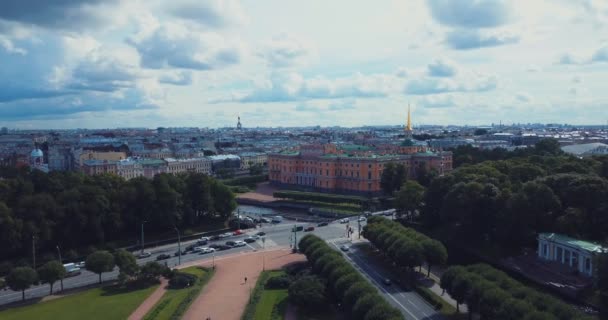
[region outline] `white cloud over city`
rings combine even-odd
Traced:
[[[184,126],[212,127],[233,126],[239,114],[245,126],[358,125],[396,125],[402,122],[408,103],[413,107],[414,124],[482,124],[504,122],[565,122],[591,124],[604,123],[608,117],[608,93],[604,88],[608,78],[608,2],[601,0],[450,0],[310,1],[289,3],[278,0],[175,0],[65,0],[59,1],[5,0],[0,11],[0,125],[15,128],[129,127]]]

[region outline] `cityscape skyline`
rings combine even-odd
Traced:
[[[146,127],[232,127],[240,114],[244,127],[401,125],[409,102],[416,117],[414,124],[446,124],[537,123],[606,124],[608,95],[602,88],[608,69],[608,4],[603,1],[468,1],[422,0],[402,2],[387,1],[371,4],[345,2],[293,4],[271,1],[261,4],[250,1],[120,1],[76,0],[40,5],[35,14],[30,14],[27,1],[0,12],[0,126],[27,129]]]

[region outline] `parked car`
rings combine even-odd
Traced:
[[[349,221],[349,218],[342,218],[344,219],[340,219],[339,222],[342,223],[349,223],[350,219]]]
[[[146,251],[142,252],[137,256],[137,257],[141,259],[144,258],[150,257],[152,254],[150,252]]]
[[[234,241],[228,241],[224,244],[228,246],[234,247],[236,242]]]
[[[328,222],[321,222],[317,224],[318,227],[327,226],[328,224]]]
[[[75,263],[75,266],[82,269],[83,267],[84,269],[86,264],[85,261],[81,261],[77,263]]]
[[[227,250],[232,248],[234,247],[226,245],[220,244],[218,245],[217,246],[216,250]]]
[[[205,247],[203,246],[197,246],[195,247],[194,247],[192,251],[195,252],[199,252]]]
[[[210,237],[208,237],[204,236],[200,238],[199,241],[209,241],[211,240]]]
[[[306,232],[309,232],[314,230],[315,229],[314,226],[309,226],[303,230]]]
[[[259,236],[264,236],[267,234],[265,232],[261,231],[259,232],[257,232],[256,235]]]
[[[345,252],[349,251],[349,246],[347,245],[343,245],[339,247],[341,248],[340,249]]]
[[[196,243],[197,245],[202,246],[208,244],[208,241],[206,240],[201,240],[199,239]]]
[[[234,231],[233,234],[233,235],[237,236],[235,235],[242,235],[244,232],[242,230],[238,229]]]
[[[201,254],[206,254],[211,253],[217,251],[213,248],[207,247],[203,247],[200,253]]]
[[[214,244],[209,245],[209,248],[212,248],[217,250],[221,245],[221,244],[216,243]]]
[[[157,262],[158,261],[165,260],[170,258],[172,257],[168,254],[161,254],[156,257]]]
[[[365,221],[366,221],[366,218],[362,216],[361,215],[358,219],[358,221],[362,221],[360,222]]]
[[[247,243],[252,243],[256,241],[256,239],[249,237],[246,238],[242,240]]]
[[[292,228],[292,232],[303,231],[304,227],[302,226],[295,226]]]
[[[221,234],[220,233],[219,238],[224,238],[232,236],[233,234],[232,232],[229,232]]]
[[[214,235],[210,237],[211,242],[212,241],[215,241],[220,239],[220,235]]]
[[[234,243],[234,247],[237,247],[246,246],[246,242],[242,241],[235,241]]]
[[[263,217],[262,217],[258,220],[260,220],[260,222],[266,223],[270,223],[271,221],[270,219]]]

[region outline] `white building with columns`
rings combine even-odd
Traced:
[[[593,276],[594,264],[594,256],[603,252],[608,252],[608,249],[596,243],[575,239],[564,235],[553,233],[540,233],[537,238],[538,242],[538,257],[541,259],[558,262],[566,265],[577,271],[582,275]]]

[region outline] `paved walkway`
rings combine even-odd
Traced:
[[[210,318],[214,320],[239,320],[248,302],[253,289],[264,264],[266,270],[279,269],[287,264],[306,260],[302,254],[292,254],[290,249],[282,248],[276,250],[237,255],[225,258],[216,262],[216,271],[214,275],[183,317],[184,320],[198,320]],[[212,262],[207,261],[199,265],[210,267]],[[243,280],[247,276],[247,283]]]
[[[161,278],[161,282],[159,286],[147,299],[129,316],[128,320],[138,320],[143,318],[156,304],[160,300],[167,290],[168,282],[165,278]]]

